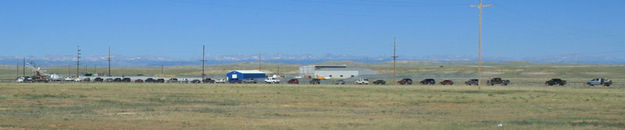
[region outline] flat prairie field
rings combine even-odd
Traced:
[[[582,88],[529,86],[486,86],[479,90],[475,86],[471,87],[462,85],[448,86],[408,86],[342,85],[271,85],[257,84],[251,85],[237,84],[152,84],[96,83],[34,83],[30,84],[0,83],[0,129],[568,129],[625,129],[625,88],[587,87]]]

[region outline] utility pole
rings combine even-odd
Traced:
[[[395,36],[394,40],[393,53],[393,58],[392,56],[393,60],[393,81],[392,81],[395,86],[397,84],[396,77],[396,60],[398,57],[396,54],[396,49],[397,39]]]
[[[108,59],[107,57],[108,63],[108,76],[112,76],[111,71],[111,48],[109,45],[108,50]]]
[[[22,71],[22,76],[25,76],[25,71],[26,61],[26,57],[23,57],[23,62],[22,66],[23,64]]]
[[[205,57],[205,45],[203,45],[202,56],[202,82],[205,78],[205,60],[206,62]]]
[[[71,65],[67,65],[66,68],[68,78],[71,74]]]
[[[261,53],[259,53],[258,58],[259,62],[258,60],[258,70],[261,71],[261,63],[262,65],[261,60]]]
[[[80,67],[80,59],[81,51],[80,46],[77,46],[77,64],[76,68],[77,66],[76,70],[78,71],[76,73],[77,79],[80,75],[80,69],[79,71]]]
[[[277,74],[280,75],[280,64],[278,62],[277,67]]]
[[[19,77],[19,60],[17,60],[16,63],[16,77]]]
[[[483,2],[483,0],[480,0],[479,5],[471,5],[471,7],[476,8],[478,8],[479,12],[479,16],[478,16],[479,21],[478,42],[478,90],[481,89],[482,82],[481,63],[481,45],[482,33],[481,35],[482,29],[482,8],[487,7],[491,7],[492,5],[493,4],[488,4],[484,5]]]

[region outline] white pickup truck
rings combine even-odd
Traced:
[[[361,79],[363,78],[359,79],[353,82],[356,84],[362,85],[362,84],[366,85],[370,84],[369,83],[368,79]]]
[[[280,79],[276,77],[269,77],[263,81],[265,81],[265,83],[270,84],[279,84],[280,83]]]

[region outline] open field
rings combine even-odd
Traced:
[[[177,129],[181,128],[196,129],[498,129],[497,124],[502,122],[505,129],[625,129],[625,89],[621,87],[603,88],[586,88],[527,86],[493,87],[485,87],[481,90],[461,85],[451,86],[349,86],[272,85],[162,84],[55,83],[35,84],[0,83],[0,128],[52,129],[57,128],[66,129]]]

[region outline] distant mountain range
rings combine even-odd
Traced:
[[[311,55],[307,54],[297,55],[291,55],[276,54],[272,55],[265,55],[261,57],[263,62],[270,62],[296,64],[312,64],[330,61],[351,61],[365,63],[373,63],[388,62],[392,60],[391,56],[367,56],[337,55],[330,54],[322,55]],[[625,64],[625,59],[618,57],[598,57],[575,55],[561,55],[559,56],[537,57],[516,58],[502,57],[483,57],[483,61],[490,62],[499,62],[522,61],[537,63],[563,63],[586,64]],[[149,56],[121,56],[117,55],[112,57],[111,65],[116,66],[157,66],[164,65],[168,66],[175,65],[197,65],[201,64],[201,57],[189,58],[180,58]],[[422,56],[418,57],[414,56],[400,56],[397,60],[402,61],[441,62],[472,62],[477,61],[477,57],[473,56]],[[37,56],[27,57],[27,61],[33,61],[39,65],[52,66],[75,65],[76,56]],[[212,65],[219,64],[227,64],[245,62],[258,62],[258,55],[222,55],[220,56],[211,56],[206,58],[206,64]],[[81,65],[98,66],[107,66],[107,56],[87,56],[81,58]],[[13,56],[0,56],[0,64],[12,65],[22,61],[23,57]]]

